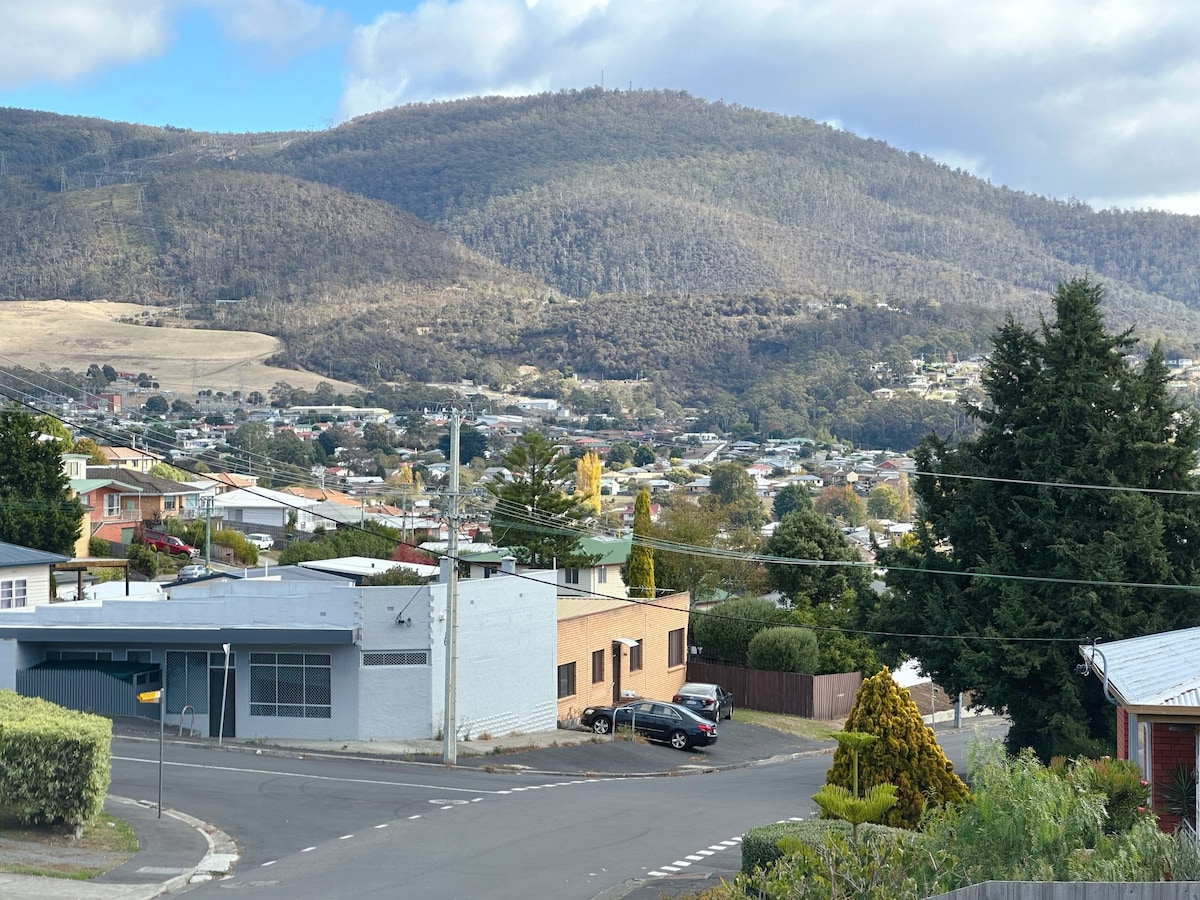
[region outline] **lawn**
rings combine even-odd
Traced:
[[[739,708],[735,708],[733,717],[735,721],[769,728],[810,740],[819,741],[828,740],[832,742],[834,733],[842,730],[843,720],[817,720],[782,714]]]
[[[122,864],[136,853],[138,847],[136,835],[125,821],[103,812],[94,823],[84,827],[82,836],[76,838],[63,829],[21,825],[10,809],[0,806],[0,872],[15,874],[86,880],[103,874]]]

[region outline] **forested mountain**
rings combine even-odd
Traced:
[[[804,119],[779,116],[675,93],[590,90],[513,99],[487,98],[395,108],[319,133],[217,135],[0,109],[0,298],[108,298],[178,306],[195,325],[263,330],[286,341],[280,364],[301,364],[358,382],[468,377],[497,382],[524,363],[601,378],[644,377],[656,400],[707,406],[716,418],[763,430],[830,425],[857,409],[850,431],[869,421],[870,365],[880,358],[980,351],[1004,311],[1036,315],[1059,279],[1088,272],[1106,283],[1110,324],[1168,338],[1172,347],[1194,354],[1200,330],[1200,219],[1159,213],[1102,211],[1000,188],[931,160]],[[953,428],[953,415],[935,405],[901,411],[913,430]]]

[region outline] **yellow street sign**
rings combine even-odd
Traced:
[[[140,702],[157,702],[161,699],[162,691],[160,690],[155,690],[138,693],[136,699]]]

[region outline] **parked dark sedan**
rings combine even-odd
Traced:
[[[707,683],[685,683],[673,697],[673,703],[687,707],[696,713],[715,722],[722,718],[731,719],[733,714],[733,693],[724,691],[719,685]]]
[[[609,734],[615,726],[631,728],[651,740],[667,742],[676,749],[685,750],[695,746],[705,746],[713,744],[718,740],[716,725],[705,720],[687,708],[671,703],[651,701],[642,701],[618,707],[606,706],[585,708],[581,717],[581,723],[598,734]]]

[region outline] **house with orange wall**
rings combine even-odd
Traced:
[[[557,601],[557,650],[558,718],[561,723],[577,720],[585,707],[625,702],[635,698],[670,700],[685,680],[687,657],[687,630],[690,602],[687,592],[652,599],[558,596]]]

